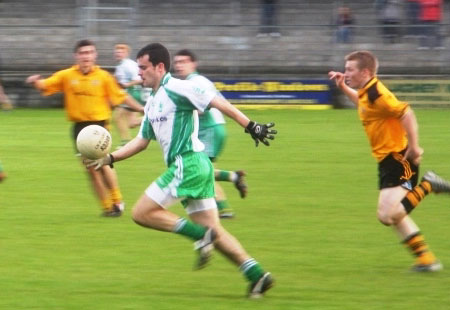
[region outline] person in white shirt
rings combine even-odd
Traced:
[[[127,44],[116,44],[114,48],[114,56],[118,64],[115,69],[114,75],[119,85],[126,90],[128,94],[134,98],[139,103],[144,106],[149,92],[144,88],[142,86],[142,81],[139,75],[139,69],[137,63],[129,58],[130,48]],[[114,118],[115,123],[118,130],[121,141],[119,147],[122,146],[131,140],[130,128],[132,128],[140,125],[141,118],[139,117],[139,113],[134,111],[124,104],[121,104],[115,109]]]
[[[224,148],[227,136],[225,125],[225,120],[223,115],[217,108],[207,108],[204,112],[199,114],[199,138],[205,146],[205,152],[214,164],[222,152]],[[214,173],[216,182],[215,187],[216,195],[215,199],[219,210],[219,218],[233,218],[235,215],[234,211],[229,205],[224,190],[217,181],[224,181],[233,182],[240,194],[241,198],[245,198],[247,194],[248,190],[245,180],[246,171],[240,170],[232,171],[215,169]],[[197,68],[198,64],[196,55],[191,51],[187,49],[182,49],[175,54],[174,59],[174,69],[177,76],[182,79],[190,80],[201,86],[214,92],[219,96],[222,96],[212,81],[197,72]]]

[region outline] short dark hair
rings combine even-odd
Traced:
[[[149,60],[152,64],[154,66],[158,65],[159,63],[163,63],[166,71],[169,72],[170,68],[170,54],[166,47],[159,43],[151,43],[141,49],[137,54],[136,58],[140,58],[148,54]]]
[[[371,74],[372,75],[376,75],[378,68],[378,62],[377,58],[374,54],[369,51],[355,51],[345,56],[345,60],[348,61],[356,61],[359,70],[368,69]]]
[[[79,41],[75,44],[74,48],[74,52],[77,52],[79,48],[86,46],[94,46],[95,48],[95,45],[93,41],[86,39],[84,39]]]
[[[183,50],[179,50],[175,55],[176,56],[188,56],[192,62],[196,62],[197,61],[197,57],[196,56],[191,50],[187,49],[181,49]]]

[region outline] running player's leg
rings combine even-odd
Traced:
[[[421,233],[419,229],[412,219],[408,216],[405,216],[400,222],[395,225],[395,229],[399,235],[404,244],[416,259],[416,261],[413,267],[413,270],[418,271],[437,271],[443,268],[441,264],[430,250]]]
[[[404,205],[406,204],[405,199],[413,192],[406,189],[401,186],[397,186],[397,187],[385,188],[380,191],[378,209],[377,215],[380,222],[388,226],[392,225],[394,229],[416,259],[413,269],[417,271],[435,271],[440,270],[442,266],[431,251],[430,251],[426,242],[418,227],[408,215]]]
[[[442,268],[440,264],[429,249],[425,241],[418,228],[409,216],[408,216],[431,191],[431,183],[423,178],[418,185],[419,167],[404,159],[402,153],[392,153],[379,163],[380,187],[377,216],[380,222],[388,226],[393,226],[403,241],[411,251],[413,255],[417,258],[414,270],[421,271],[435,271]]]
[[[377,217],[380,222],[387,226],[393,225],[401,221],[407,214],[405,210],[401,204],[401,200],[405,197],[408,192],[408,190],[401,186],[392,187],[384,188],[380,190],[379,195],[377,213]]]
[[[87,169],[93,190],[101,203],[103,211],[102,216],[115,217],[122,215],[123,205],[121,208],[120,204],[122,200],[122,196],[118,187],[117,175],[116,175],[115,171],[108,166],[103,166],[99,171],[92,168]],[[102,126],[109,130],[109,126],[107,121],[95,121],[91,122],[84,122],[74,123],[72,130],[72,136],[76,150],[76,139],[80,131],[85,127],[91,125],[97,125]],[[81,156],[81,161],[84,161]]]
[[[205,146],[205,152],[212,162],[216,162],[224,148],[226,140],[226,132],[224,124],[216,124],[216,125],[202,129],[199,133],[199,137]],[[236,172],[232,171],[214,169],[214,176],[216,181],[224,181],[233,182],[240,193],[242,198],[247,194],[247,188],[244,178],[245,172],[241,171]],[[221,186],[216,182],[215,184],[216,188],[216,200],[220,218],[230,218],[234,217],[234,210],[229,206],[225,192]]]
[[[250,283],[248,293],[249,297],[259,297],[266,291],[272,287],[274,281],[270,274],[270,273],[264,271],[259,263],[249,255],[237,239],[222,226],[218,217],[218,211],[214,208],[209,208],[203,209],[198,207],[200,201],[191,201],[186,209],[192,221],[207,227],[211,227],[214,231],[216,235],[214,243],[215,247],[226,257],[237,266],[238,266],[243,274]]]
[[[229,207],[225,192],[221,186],[218,182],[215,182],[215,199],[217,204],[217,208],[219,211],[219,217],[222,218],[230,218],[234,217],[234,213],[233,208]]]
[[[241,198],[245,198],[247,195],[247,185],[245,182],[245,171],[239,170],[235,171],[215,169],[214,172],[214,177],[216,181],[233,182],[241,197]],[[213,162],[215,162],[224,149],[227,136],[224,124],[220,124],[213,127],[211,134],[213,138],[211,144],[213,148],[212,154],[209,154],[209,156]]]
[[[88,173],[91,183],[92,187],[96,195],[100,201],[102,206],[103,211],[103,215],[107,215],[109,211],[111,211],[112,202],[111,198],[109,194],[109,190],[105,184],[103,176],[101,172],[94,169],[95,168],[90,168],[88,169]]]
[[[226,181],[234,183],[235,187],[239,191],[241,198],[245,198],[247,194],[247,185],[245,181],[245,177],[246,173],[241,170],[234,171],[222,170],[215,169],[215,181]],[[213,127],[213,137],[214,135],[213,143],[213,155],[212,160],[215,161],[224,149],[227,135],[224,124],[221,124]],[[219,208],[220,211],[220,205]]]
[[[232,171],[215,169],[215,180],[218,181],[232,182],[237,190],[238,190],[241,198],[245,198],[247,195],[248,191],[248,187],[245,180],[246,172],[242,170]]]
[[[125,207],[122,195],[119,186],[116,170],[108,166],[102,166],[100,170],[102,174],[103,181],[108,190],[112,203],[112,208],[116,212],[122,213]]]
[[[201,268],[205,266],[208,261],[214,245],[215,233],[211,228],[192,222],[173,213],[166,209],[181,199],[173,197],[169,191],[160,188],[160,187],[155,181],[147,189],[138,201],[135,206],[132,213],[133,219],[136,223],[144,227],[162,231],[176,233],[187,237],[194,241],[194,248],[199,252],[199,258],[195,268]],[[217,208],[214,203],[213,208]]]
[[[114,117],[115,123],[119,133],[120,139],[120,143],[119,147],[125,144],[129,141],[131,140],[131,136],[129,128],[130,128],[130,119],[132,112],[124,107],[120,106],[116,108],[114,115]]]
[[[133,220],[138,224],[144,227],[162,231],[170,232],[174,229],[176,222],[180,217],[162,207],[145,193],[140,197],[135,206],[132,213]]]
[[[190,204],[186,209],[190,217],[193,222],[198,223],[204,226],[213,228],[216,233],[216,239],[214,243],[217,249],[238,266],[247,259],[250,258],[238,241],[225,230],[221,224],[218,215],[217,209],[201,210],[193,209]],[[190,201],[191,205],[193,203]]]
[[[142,121],[142,114],[138,112],[132,112],[130,116],[129,127],[130,128],[134,128],[140,126],[140,125]]]
[[[173,213],[167,210],[172,205],[180,201],[180,198],[174,197],[168,188],[162,188],[154,181],[146,190],[144,194],[140,198],[133,209],[132,216],[134,221],[138,224],[147,228],[168,232],[173,232],[187,237],[194,241],[198,241],[204,237],[209,228],[192,222]],[[170,168],[166,173],[166,175],[171,173]]]

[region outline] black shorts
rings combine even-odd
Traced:
[[[109,122],[106,120],[102,120],[104,121],[91,121],[79,122],[75,122],[72,128],[72,138],[74,142],[74,145],[76,153],[78,153],[78,151],[76,145],[76,140],[78,135],[82,129],[90,125],[98,125],[103,127],[109,130]]]
[[[403,152],[397,153],[391,153],[378,164],[379,182],[379,189],[401,186],[405,188],[410,190],[417,185],[418,181],[419,170],[419,166],[415,165],[407,160],[403,160],[403,156],[406,150],[401,151]]]

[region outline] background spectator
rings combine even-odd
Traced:
[[[378,18],[382,25],[382,35],[385,43],[398,43],[401,33],[399,25],[402,19],[402,4],[400,0],[381,0],[376,2],[376,7]]]
[[[442,0],[420,0],[420,12],[419,16],[422,26],[422,30],[419,49],[428,49],[432,47],[439,49],[443,49],[442,40],[440,32],[440,23],[442,19]]]
[[[350,8],[346,7],[341,7],[338,9],[338,13],[335,22],[337,26],[336,37],[336,42],[339,43],[349,43],[352,41],[353,31],[352,26],[354,23],[354,19],[351,11]]]
[[[406,0],[406,12],[407,30],[406,32],[407,36],[414,37],[418,36],[420,31],[420,27],[418,26],[420,22],[419,16],[420,12],[420,0]]]
[[[261,0],[261,25],[258,37],[270,35],[276,37],[281,36],[277,26],[277,0]]]

